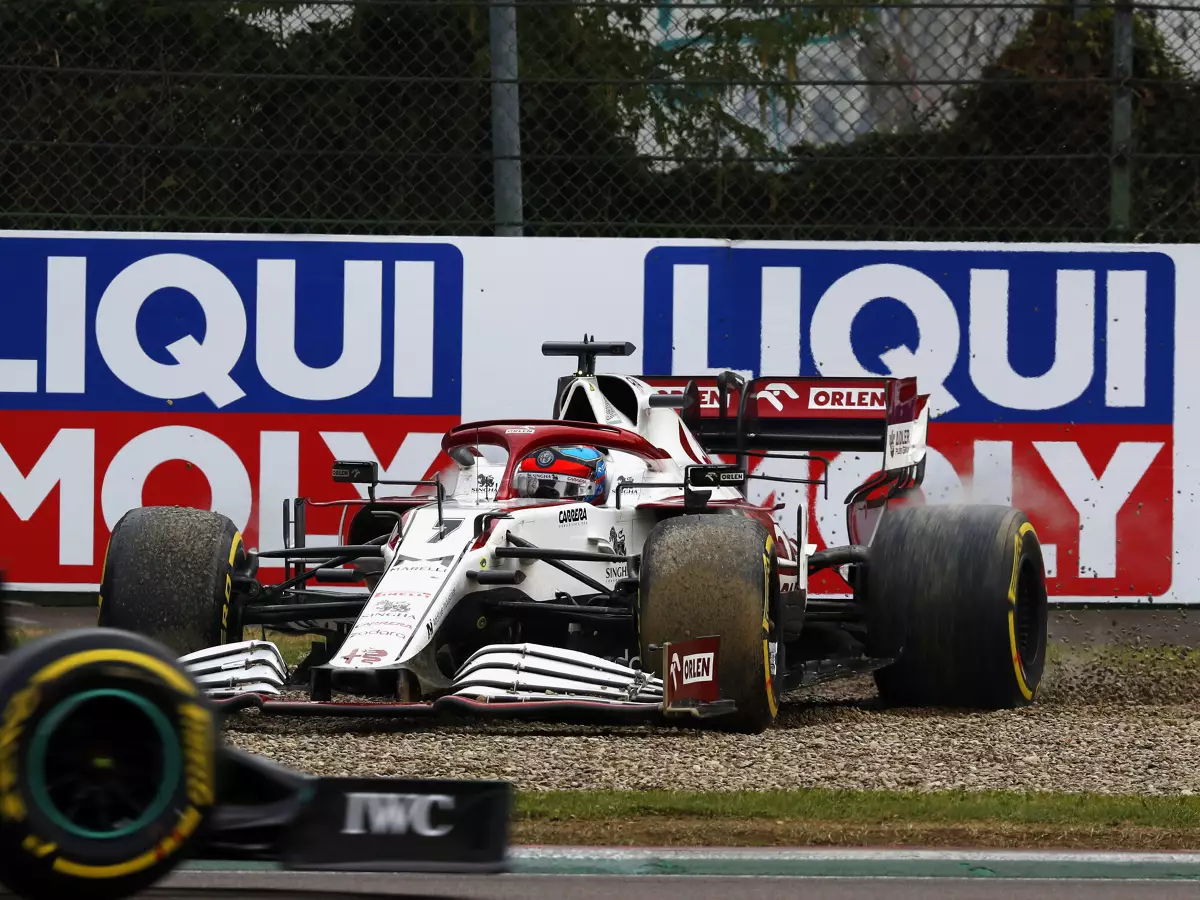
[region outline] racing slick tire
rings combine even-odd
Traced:
[[[880,698],[889,706],[933,706],[997,709],[1020,707],[1033,702],[1043,674],[1047,643],[1047,597],[1043,558],[1037,534],[1023,512],[1001,505],[914,506],[885,513],[870,547],[866,574],[867,646],[869,655],[897,660],[874,674]]]
[[[131,631],[149,636],[182,655],[240,639],[239,635],[229,635],[233,577],[247,567],[247,557],[241,534],[229,518],[219,513],[184,507],[153,506],[131,509],[118,521],[111,534],[103,568],[97,625]]]
[[[739,515],[710,514],[673,517],[654,526],[643,547],[638,606],[639,650],[643,668],[665,678],[662,650],[650,651],[650,646],[714,635],[720,638],[716,672],[721,699],[734,701],[736,712],[712,718],[713,727],[758,734],[773,724],[779,710],[771,664],[771,622],[777,621],[779,587],[772,536],[759,522]]]
[[[0,674],[0,882],[15,893],[36,900],[116,900],[148,887],[185,859],[208,822],[214,800],[218,727],[213,710],[167,649],[142,636],[117,630],[93,628],[59,633],[25,644],[4,661]]]

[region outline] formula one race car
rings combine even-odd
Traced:
[[[507,782],[362,778],[320,778],[299,774],[221,743],[217,710],[169,650],[145,637],[119,630],[94,628],[53,633],[6,653],[7,634],[0,623],[0,770],[0,886],[31,900],[117,900],[147,888],[188,859],[265,860],[282,863],[285,869],[402,872],[497,872],[506,870],[512,790]]]
[[[997,708],[1029,703],[1038,688],[1045,656],[1047,601],[1042,551],[1032,525],[1019,510],[1001,506],[927,506],[911,504],[924,475],[928,410],[914,379],[743,378],[732,372],[694,378],[596,375],[596,357],[630,355],[633,344],[547,342],[544,355],[578,357],[576,373],[560,379],[552,419],[473,422],[451,429],[441,444],[451,463],[432,480],[382,481],[375,461],[335,462],[333,480],[363,485],[363,500],[285,503],[284,549],[248,550],[231,520],[213,512],[173,507],[135,508],[118,521],[111,536],[100,598],[99,623],[150,634],[175,648],[206,691],[268,714],[412,715],[448,712],[547,717],[576,713],[631,719],[673,716],[758,733],[777,718],[780,696],[795,687],[871,671],[886,703]],[[802,483],[828,491],[827,464],[815,450],[881,452],[882,467],[846,499],[851,545],[820,550],[808,543],[806,507],[796,509],[796,535],[789,538],[772,518],[778,507],[758,507],[744,496],[749,479]],[[289,672],[275,644],[243,639],[254,623],[325,636],[303,663]],[[357,508],[335,546],[306,546],[305,509],[334,503]],[[850,596],[808,596],[809,576],[832,567],[851,585]],[[782,458],[805,463],[805,478],[774,478],[753,473],[752,459]],[[266,585],[256,578],[260,559],[285,559],[283,583]],[[275,699],[288,683],[308,685],[307,700]],[[379,496],[386,484],[415,488],[409,496]],[[345,694],[383,698],[367,704]]]

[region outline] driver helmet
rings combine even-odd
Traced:
[[[521,498],[556,499],[570,499],[601,505],[607,501],[609,490],[609,481],[605,453],[592,446],[563,446],[543,448],[523,458],[517,467],[514,477],[515,495]]]

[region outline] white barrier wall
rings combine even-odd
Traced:
[[[110,526],[134,505],[176,503],[221,509],[245,530],[248,546],[281,546],[281,501],[298,494],[324,499],[354,497],[354,488],[329,480],[333,458],[378,458],[392,477],[418,477],[432,466],[445,428],[470,419],[549,416],[564,360],[540,357],[540,342],[595,337],[636,343],[634,357],[604,361],[612,372],[697,375],[729,368],[749,374],[917,375],[934,404],[926,502],[971,498],[1025,508],[1044,542],[1056,601],[1200,601],[1196,503],[1198,415],[1190,394],[1200,356],[1176,338],[1195,330],[1200,250],[1190,246],[856,244],[564,239],[340,239],[0,232],[0,535],[0,566],[17,589],[95,589]],[[843,497],[879,465],[875,456],[851,453],[832,458],[830,494],[776,491],[787,521],[806,502],[818,544],[845,542]],[[311,510],[310,531],[335,535],[338,512]],[[779,474],[800,474],[801,463],[769,462]]]

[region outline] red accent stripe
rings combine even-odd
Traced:
[[[703,464],[703,461],[697,457],[691,446],[691,442],[688,437],[683,426],[682,421],[679,426],[679,438],[684,450],[693,461],[698,464]]]

